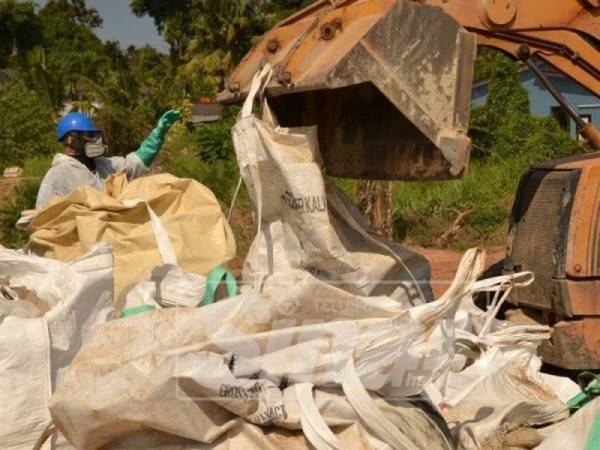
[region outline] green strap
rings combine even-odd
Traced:
[[[590,372],[583,372],[578,375],[577,380],[580,387],[581,391],[569,400],[567,403],[571,411],[571,415],[593,399],[600,395],[600,376]]]
[[[590,431],[587,437],[585,446],[585,450],[596,450],[600,448],[600,413],[597,412],[593,423]]]
[[[139,305],[123,309],[121,313],[121,318],[122,318],[134,315],[141,313],[153,311],[155,310],[155,306],[148,304],[143,304]]]
[[[237,281],[231,272],[221,266],[217,266],[211,270],[207,278],[206,289],[205,295],[201,306],[205,306],[214,303],[215,292],[222,280],[225,279],[227,289],[228,297],[232,297],[238,295]]]
[[[220,266],[218,266],[212,269],[207,278],[206,289],[205,295],[201,306],[205,306],[214,303],[215,294],[218,287],[222,280],[225,279],[227,289],[228,297],[232,297],[238,295],[238,288],[236,279],[231,272]],[[122,318],[142,313],[153,311],[156,309],[154,305],[145,304],[135,306],[123,309],[121,313]]]

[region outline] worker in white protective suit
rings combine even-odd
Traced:
[[[103,141],[103,132],[95,126],[91,119],[87,115],[78,112],[66,114],[59,122],[57,128],[57,136],[59,141],[65,144],[65,154],[58,154],[53,158],[52,166],[46,174],[40,187],[36,202],[36,210],[42,209],[47,206],[51,198],[56,195],[65,196],[80,186],[87,185],[101,191],[105,179],[113,173],[122,172],[131,180],[147,173],[152,162],[160,150],[170,127],[181,118],[181,113],[176,110],[169,110],[160,118],[156,127],[142,143],[137,151],[130,153],[125,157],[104,157],[107,147]]]

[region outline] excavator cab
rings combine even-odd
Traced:
[[[266,89],[270,105],[282,126],[318,125],[319,143],[328,175],[353,178],[417,180],[450,179],[463,176],[468,165],[470,141],[467,131],[476,44],[475,36],[465,30],[440,8],[402,0],[332,0],[317,2],[287,19],[268,32],[247,55],[228,81],[226,90],[218,96],[221,103],[238,102],[246,96],[254,74],[267,62],[273,67],[273,75]]]

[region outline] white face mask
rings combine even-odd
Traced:
[[[84,149],[85,153],[88,158],[93,158],[98,157],[104,154],[107,150],[107,145],[104,144],[102,136],[101,135],[94,138],[84,138]]]

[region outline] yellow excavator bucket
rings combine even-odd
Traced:
[[[468,163],[470,142],[467,133],[476,39],[439,8],[404,0],[319,1],[290,17],[269,31],[244,58],[228,80],[226,89],[218,97],[224,103],[240,101],[246,96],[253,76],[267,61],[275,70],[266,91],[270,104],[282,126],[318,125],[319,142],[327,173],[336,176],[359,178],[420,180],[462,177]]]

